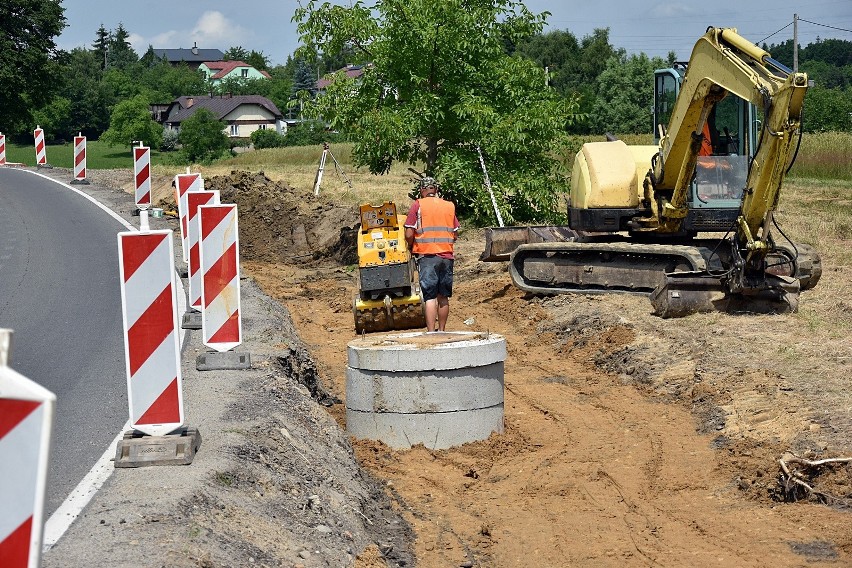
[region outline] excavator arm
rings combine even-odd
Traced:
[[[698,273],[670,273],[651,295],[655,310],[659,315],[679,315],[707,309],[720,282],[726,291],[725,302],[740,302],[744,309],[752,309],[763,303],[768,311],[791,311],[797,308],[800,283],[796,278],[774,274],[766,259],[777,250],[770,231],[780,194],[780,190],[801,124],[802,107],[808,82],[806,74],[793,72],[771,58],[769,54],[737,34],[733,29],[710,28],[695,45],[669,124],[645,181],[646,195],[655,207],[653,219],[658,222],[656,230],[665,233],[678,231],[688,212],[689,193],[703,139],[704,126],[714,105],[731,93],[749,102],[764,112],[757,147],[751,159],[733,237],[730,241],[730,262],[724,274]]]
[[[765,113],[758,147],[750,166],[737,228],[739,241],[758,253],[765,250],[768,237],[768,223],[777,204],[781,185],[800,123],[803,102],[808,83],[806,74],[793,72],[771,59],[769,54],[736,33],[734,29],[710,28],[695,45],[679,95],[675,103],[668,129],[662,139],[646,181],[646,191],[659,207],[657,217],[662,232],[676,232],[687,213],[687,201],[703,137],[703,129],[713,105],[730,93],[751,102]]]

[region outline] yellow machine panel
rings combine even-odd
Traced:
[[[404,237],[404,216],[398,215],[395,203],[386,202],[381,205],[364,204],[360,206],[361,225],[357,241],[359,264],[359,292],[353,302],[356,333],[405,329],[425,327],[425,316],[422,299],[415,278],[414,264]]]

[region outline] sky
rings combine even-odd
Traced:
[[[798,15],[799,44],[804,47],[818,39],[834,38],[852,41],[852,0],[723,0],[705,1],[601,0],[592,1],[526,0],[524,4],[534,13],[551,12],[545,31],[568,30],[580,39],[597,28],[610,28],[610,44],[629,52],[664,57],[671,51],[675,51],[679,60],[687,60],[695,42],[709,26],[737,28],[740,34],[755,43],[780,43],[792,38],[794,13]],[[138,0],[62,0],[68,25],[57,41],[59,48],[91,47],[100,26],[112,31],[121,23],[130,34],[129,40],[138,54],[142,55],[150,45],[156,48],[191,48],[195,41],[200,48],[215,48],[224,51],[233,46],[259,51],[268,57],[272,65],[283,64],[299,45],[296,25],[291,20],[300,0],[182,0],[173,4]],[[349,5],[348,0],[335,0],[337,4]],[[373,0],[365,0],[365,5],[373,5]]]

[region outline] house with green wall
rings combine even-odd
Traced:
[[[265,71],[258,70],[245,62],[244,61],[207,61],[201,64],[198,69],[204,73],[207,80],[211,82],[214,87],[221,82],[230,79],[247,80],[270,78],[270,74]]]

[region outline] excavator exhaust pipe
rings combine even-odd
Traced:
[[[654,314],[664,318],[682,317],[696,313],[719,311],[729,313],[751,313],[778,314],[797,312],[800,283],[796,278],[766,274],[760,286],[745,289],[736,293],[729,292],[721,279],[705,272],[676,272],[664,274],[662,282],[652,293],[650,297]]]

